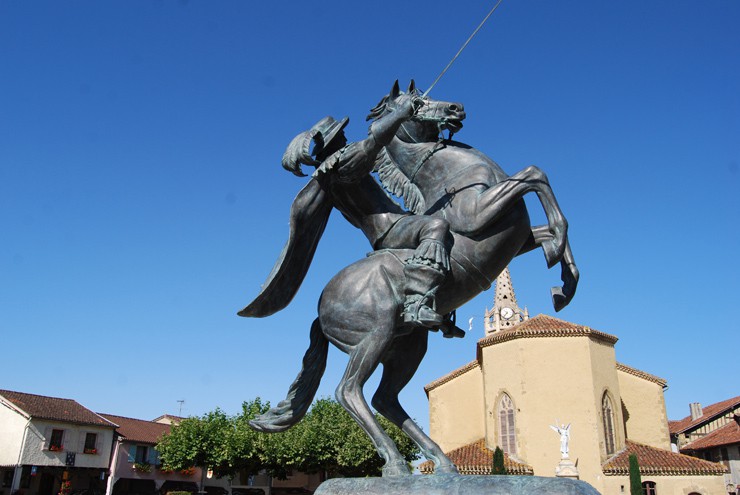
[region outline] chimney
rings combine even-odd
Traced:
[[[701,417],[703,414],[702,407],[700,403],[696,402],[694,403],[690,403],[690,413],[692,421],[697,419]]]

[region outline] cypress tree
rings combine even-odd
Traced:
[[[643,492],[638,460],[636,454],[630,454],[629,459],[629,467],[630,489],[630,495],[643,495]]]
[[[502,475],[507,474],[505,467],[504,460],[504,454],[501,448],[497,446],[494,452],[493,459],[492,470],[492,474],[497,475]]]

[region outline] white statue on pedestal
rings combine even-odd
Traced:
[[[556,425],[550,425],[550,428],[560,435],[560,445],[561,459],[569,459],[569,450],[570,424],[566,425],[562,424],[559,428],[556,421]]]

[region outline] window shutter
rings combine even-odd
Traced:
[[[130,463],[134,463],[136,454],[136,445],[131,445],[129,446],[128,455],[128,462]]]
[[[48,450],[51,439],[52,429],[51,427],[46,427],[44,431],[43,442],[42,440],[41,446],[41,450]]]
[[[154,447],[150,447],[149,449],[148,462],[153,465],[154,465],[158,464],[158,460],[159,456],[158,453]]]
[[[79,432],[78,447],[77,453],[83,453],[84,451],[86,440],[87,432],[83,431]]]

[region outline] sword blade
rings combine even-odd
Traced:
[[[447,71],[473,38],[478,32],[482,27],[488,19],[498,7],[501,4],[502,0],[498,0],[494,6],[489,12],[478,26],[469,37],[450,61],[447,65],[437,77],[428,89],[424,93],[421,98],[426,98],[432,89],[441,78]]]

